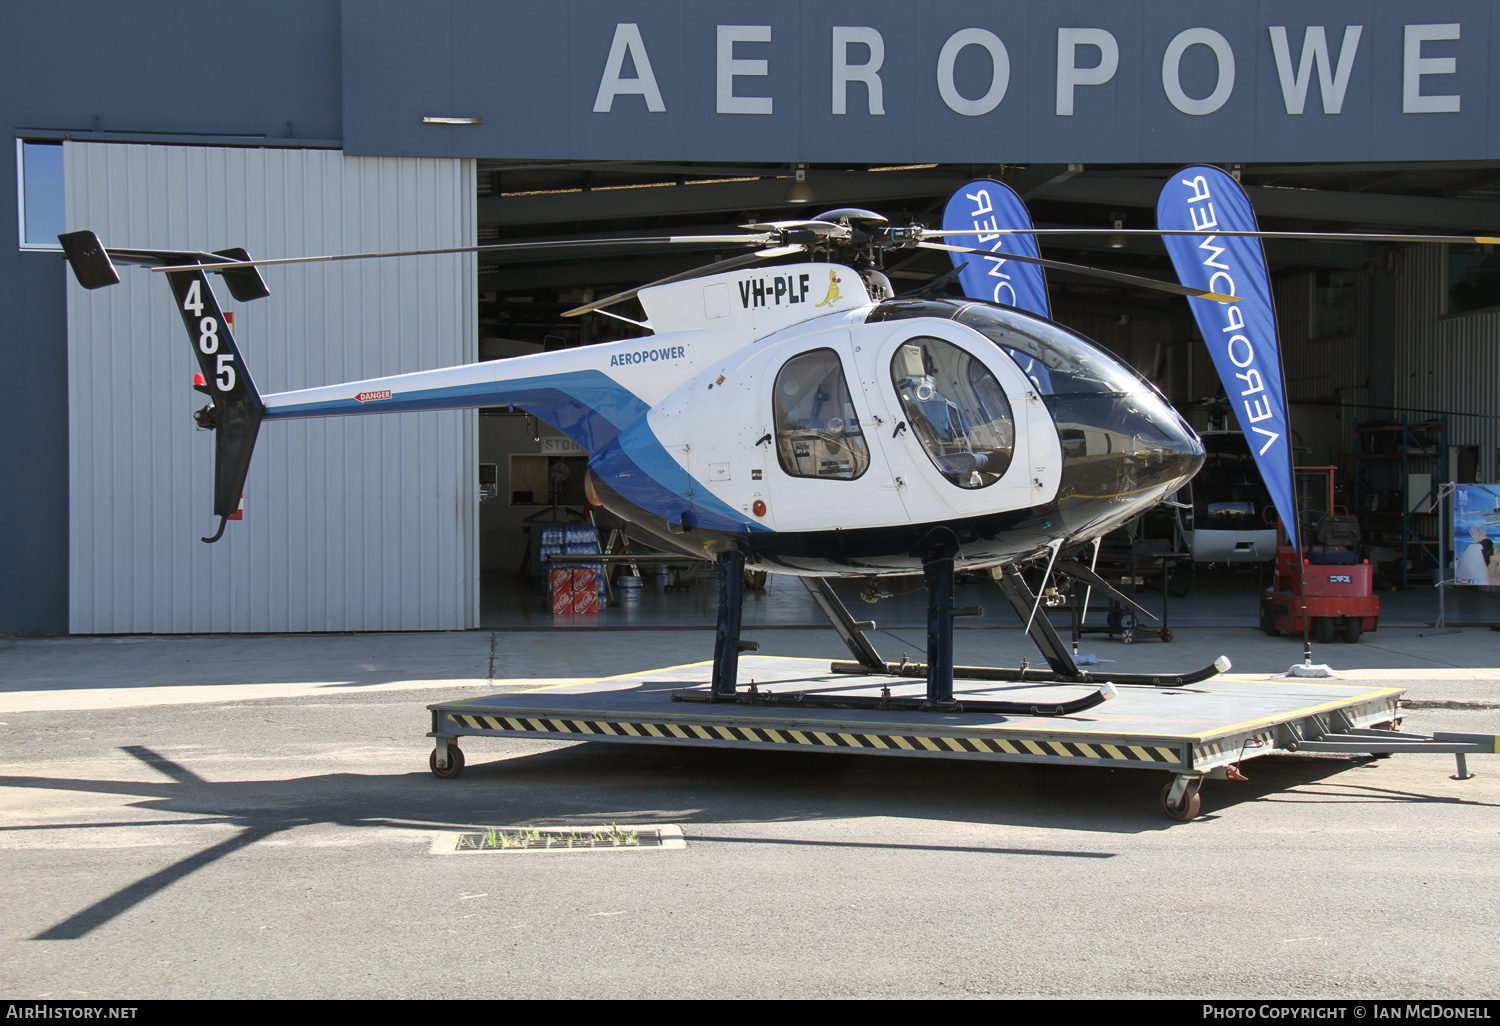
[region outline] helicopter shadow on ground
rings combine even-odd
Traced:
[[[85,821],[6,826],[0,833],[147,826],[234,826],[238,831],[126,886],[32,936],[35,941],[80,938],[199,870],[268,838],[305,826],[445,831],[490,826],[676,823],[692,838],[729,843],[954,851],[1054,858],[1111,858],[1116,853],[1096,848],[1026,848],[924,844],[907,838],[897,842],[716,835],[715,827],[863,819],[909,819],[1070,830],[1086,835],[1137,834],[1195,826],[1167,823],[1156,806],[1165,773],[1022,764],[593,742],[553,745],[491,761],[476,747],[463,777],[443,782],[422,771],[383,774],[333,773],[278,779],[208,782],[186,765],[138,744],[120,749],[168,778],[147,782],[30,776],[2,777],[0,785],[118,795],[131,808],[167,814],[156,820]],[[1271,758],[1249,764],[1254,779],[1247,783],[1211,782],[1203,823],[1243,803],[1284,798],[1316,802],[1477,803],[1363,785],[1346,774],[1372,760]]]

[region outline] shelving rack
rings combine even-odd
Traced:
[[[1360,518],[1366,546],[1399,548],[1402,587],[1410,586],[1414,578],[1436,573],[1448,557],[1437,526],[1436,497],[1441,484],[1448,479],[1448,428],[1446,416],[1433,416],[1415,420],[1404,416],[1398,420],[1369,421],[1355,428],[1360,450],[1352,456],[1354,513]],[[1414,495],[1411,480],[1413,474],[1428,474],[1430,481],[1426,492]]]

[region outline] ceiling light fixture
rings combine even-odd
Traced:
[[[421,119],[423,124],[431,124],[462,125],[482,124],[482,117],[447,117],[425,116]]]
[[[1121,249],[1125,247],[1127,243],[1126,237],[1123,233],[1119,233],[1124,226],[1123,219],[1118,213],[1111,213],[1111,218],[1113,226],[1117,233],[1109,235],[1107,238],[1109,248],[1116,249]]]
[[[806,179],[806,163],[796,163],[794,167],[794,182],[788,189],[784,198],[785,202],[799,204],[812,202],[816,200],[816,194]]]

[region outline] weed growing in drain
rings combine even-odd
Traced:
[[[641,843],[638,832],[632,829],[622,830],[613,822],[608,828],[600,827],[585,831],[570,827],[565,834],[562,829],[546,832],[538,828],[507,830],[500,828],[489,828],[480,834],[461,834],[457,846],[461,850],[500,850],[529,847],[574,847],[637,846]]]

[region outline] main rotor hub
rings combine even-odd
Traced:
[[[872,227],[882,227],[889,224],[888,219],[877,213],[864,209],[851,207],[832,210],[816,215],[812,220],[840,224],[848,224],[861,225]]]

